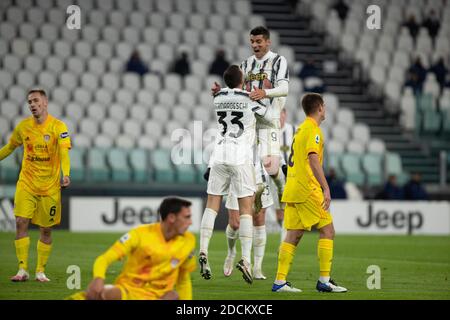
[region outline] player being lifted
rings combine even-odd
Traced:
[[[249,93],[241,89],[244,81],[241,69],[236,65],[232,65],[224,72],[224,80],[227,86],[215,94],[214,101],[219,131],[215,141],[207,190],[208,196],[206,207],[201,221],[199,262],[201,268],[200,272],[203,278],[211,279],[211,270],[207,259],[209,243],[213,232],[215,219],[219,210],[223,195],[232,194],[238,198],[239,208],[239,238],[241,243],[242,257],[236,267],[242,272],[244,280],[251,284],[253,280],[251,270],[251,254],[253,231],[253,202],[256,189],[256,184],[254,164],[254,149],[256,133],[255,129],[256,123],[255,112],[263,116],[267,111],[263,103],[252,101],[249,97]]]
[[[68,150],[72,147],[66,125],[61,121],[48,114],[48,100],[44,90],[29,90],[28,95],[28,103],[32,116],[25,119],[17,125],[7,145],[0,149],[0,161],[11,154],[20,145],[24,146],[22,166],[17,184],[14,202],[14,213],[16,217],[16,236],[15,245],[19,269],[16,275],[10,279],[15,282],[27,281],[29,277],[28,268],[28,256],[30,241],[28,234],[28,228],[30,221],[40,227],[40,238],[37,244],[37,255],[36,280],[42,282],[50,281],[46,276],[44,272],[52,248],[51,227],[59,224],[61,219],[61,195],[60,188],[70,186],[70,162]],[[63,179],[61,184],[60,179],[61,168],[63,173]]]
[[[269,50],[271,43],[269,29],[259,25],[250,31],[250,43],[254,54],[241,63],[241,68],[244,73],[245,79],[243,88],[250,93],[249,97],[253,100],[257,101],[259,100],[268,107],[266,118],[270,119],[269,124],[265,121],[258,121],[257,126],[258,142],[261,146],[260,153],[264,167],[273,180],[277,187],[277,193],[281,199],[283,187],[283,180],[280,165],[280,112],[285,103],[285,98],[288,93],[289,73],[286,58]],[[261,208],[260,196],[264,189],[262,183],[258,188],[255,205],[256,212]],[[212,88],[213,94],[220,90],[220,85],[216,82]]]

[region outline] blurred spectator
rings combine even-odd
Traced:
[[[413,90],[414,95],[417,95],[421,93],[422,91],[422,84],[420,83],[418,75],[414,72],[412,71],[408,71],[407,78],[405,82],[405,86],[411,87]]]
[[[421,177],[420,173],[413,173],[410,180],[404,187],[404,196],[406,200],[428,200],[428,195],[423,186],[421,183]]]
[[[347,195],[346,191],[344,187],[344,183],[339,179],[337,178],[336,173],[334,168],[330,168],[329,171],[328,175],[326,177],[327,182],[329,186],[332,200],[333,199],[347,199]]]
[[[383,190],[381,192],[377,197],[378,199],[389,200],[403,200],[404,198],[403,191],[397,184],[397,179],[395,175],[389,175],[388,180],[385,185]]]
[[[331,8],[337,11],[339,18],[343,21],[345,20],[349,9],[349,7],[344,0],[337,0]]]
[[[446,75],[449,70],[447,69],[445,65],[444,60],[441,56],[436,63],[431,67],[429,71],[433,72],[436,76],[436,78],[439,83],[441,87],[441,89],[444,87],[446,79]]]
[[[209,73],[212,74],[217,75],[220,77],[222,77],[225,71],[228,67],[230,65],[228,61],[226,60],[225,55],[225,51],[222,49],[220,49],[216,51],[215,59],[213,61],[210,66]]]
[[[429,14],[422,24],[426,29],[427,27],[430,36],[434,41],[434,39],[438,33],[440,26],[440,22],[434,10],[430,10]]]
[[[417,35],[419,31],[419,24],[417,24],[415,16],[411,14],[408,19],[403,25],[407,27],[408,28],[413,39],[415,40]]]
[[[147,66],[142,60],[138,51],[134,50],[136,51],[133,51],[131,56],[127,63],[126,67],[126,71],[129,72],[133,72],[137,73],[141,76],[148,72],[149,72],[149,68]]]
[[[188,59],[188,53],[186,52],[182,52],[180,57],[176,60],[175,61],[173,67],[173,72],[174,72],[184,77],[185,75],[190,74],[190,63]]]
[[[319,77],[319,72],[317,68],[314,63],[314,60],[309,58],[303,66],[298,75],[302,80],[305,80],[305,78],[310,77]]]
[[[424,67],[421,60],[420,56],[417,56],[415,61],[413,65],[408,69],[408,71],[413,72],[418,75],[418,80],[422,87],[424,81],[425,81],[427,71]]]

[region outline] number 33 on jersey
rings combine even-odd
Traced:
[[[219,134],[216,139],[214,154],[214,162],[224,164],[236,165],[253,163],[253,147],[255,143],[256,130],[255,128],[256,122],[255,113],[264,117],[267,108],[259,102],[252,101],[249,97],[249,93],[239,89],[234,89],[224,88],[217,93],[214,97],[214,103],[216,114]]]

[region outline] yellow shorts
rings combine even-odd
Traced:
[[[329,224],[333,221],[330,213],[322,208],[323,194],[314,191],[305,202],[299,203],[286,203],[284,214],[284,226],[286,229],[301,230],[305,230],[310,231],[314,225],[318,230]]]
[[[60,224],[61,218],[61,193],[59,191],[51,195],[46,196],[34,195],[26,190],[18,183],[16,190],[14,202],[14,212],[15,216],[30,219],[33,224],[43,227],[49,227]]]
[[[121,299],[124,300],[158,300],[159,296],[154,292],[150,290],[142,288],[126,285],[128,284],[122,283],[117,283],[113,285],[121,290]]]

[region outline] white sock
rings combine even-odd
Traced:
[[[245,258],[251,265],[251,254],[253,234],[253,221],[252,216],[247,214],[242,214],[244,215],[240,215],[239,240],[240,238],[242,257]]]
[[[229,224],[228,224],[226,228],[226,233],[228,249],[228,256],[233,256],[233,258],[236,254],[236,250],[235,246],[239,231],[237,230],[233,230]]]
[[[319,280],[321,283],[325,283],[329,282],[330,278],[329,276],[327,277],[320,276],[319,279]]]
[[[207,256],[208,252],[209,242],[212,236],[215,220],[217,216],[217,212],[209,208],[205,208],[202,219],[200,229],[200,253],[205,253]]]
[[[254,261],[254,269],[257,270],[261,270],[262,266],[262,262],[264,257],[266,242],[267,237],[265,225],[261,226],[254,226],[253,229],[253,239]]]

